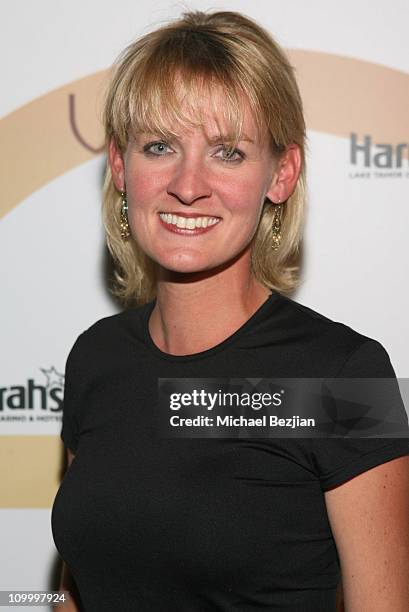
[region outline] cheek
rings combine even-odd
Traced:
[[[218,182],[218,190],[221,195],[223,200],[231,207],[238,211],[248,211],[251,209],[257,209],[262,199],[265,180],[261,172],[253,168],[247,169],[247,172],[239,169],[233,176],[226,176],[223,181]]]
[[[134,187],[130,193],[128,190],[128,203],[129,201],[131,211],[135,212],[142,209],[149,203],[150,199],[150,195],[151,185],[144,185],[138,182]]]
[[[159,183],[161,178],[149,171],[149,169],[145,169],[137,172],[133,171],[129,176],[126,176],[126,181],[128,200],[132,208],[136,209],[148,203],[157,192],[160,187]]]
[[[253,172],[247,173],[241,171],[236,173],[227,173],[223,176],[212,176],[211,181],[215,206],[228,221],[240,221],[243,231],[253,228],[258,222],[262,208],[262,177]],[[134,218],[140,214],[151,210],[153,206],[159,207],[160,203],[168,201],[167,188],[170,178],[165,171],[159,172],[146,165],[129,168],[125,176],[126,182],[130,216]]]
[[[241,180],[236,182],[234,186],[228,187],[224,187],[220,195],[225,208],[229,212],[228,216],[233,221],[238,221],[242,225],[243,229],[252,228],[258,223],[262,210],[263,201],[262,194],[259,186],[253,182]]]

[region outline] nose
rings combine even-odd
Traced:
[[[190,205],[203,198],[209,198],[211,195],[211,190],[206,171],[203,164],[200,159],[185,158],[180,161],[175,169],[167,188],[167,192],[178,199],[183,205]]]

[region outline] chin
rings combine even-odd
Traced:
[[[191,262],[178,262],[172,261],[174,262],[164,262],[159,264],[163,268],[170,272],[174,273],[183,274],[191,274],[200,273],[213,268],[215,266],[202,264]]]
[[[205,258],[203,254],[199,255],[196,257],[183,255],[179,253],[171,257],[164,257],[161,259],[156,259],[158,265],[170,273],[179,274],[188,274],[201,276],[203,277],[220,272],[225,269],[236,263],[237,258],[240,258],[240,253],[236,256],[233,254],[230,258],[225,256],[220,258],[212,257]]]
[[[170,272],[184,274],[193,274],[208,271],[219,266],[221,262],[216,261],[213,259],[207,258],[202,254],[195,256],[191,254],[185,254],[179,253],[172,256],[164,256],[166,257],[156,259],[158,265]]]

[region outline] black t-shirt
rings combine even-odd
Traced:
[[[340,576],[339,558],[326,511],[324,492],[377,465],[409,453],[409,439],[334,439],[228,439],[166,439],[155,436],[155,410],[158,378],[267,377],[396,377],[387,353],[379,343],[274,291],[246,323],[224,341],[208,350],[190,355],[173,356],[163,352],[151,340],[147,323],[155,302],[99,320],[79,336],[67,358],[63,417],[62,440],[76,455],[60,486],[52,507],[52,528],[55,545],[74,577],[85,612],[180,612],[280,610],[327,612],[335,610],[335,595]]]

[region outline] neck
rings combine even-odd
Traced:
[[[149,321],[149,330],[152,340],[160,350],[173,355],[186,355],[207,350],[220,343],[230,336],[250,318],[266,300],[271,292],[254,278],[248,266],[246,272],[241,268],[230,267],[216,271],[194,274],[176,274],[166,270],[160,270],[157,288],[157,299]]]

